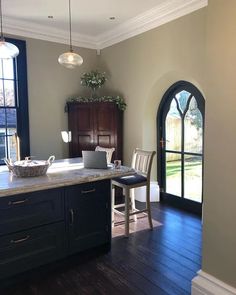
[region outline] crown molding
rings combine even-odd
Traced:
[[[102,49],[120,42],[155,28],[199,9],[204,7],[208,5],[208,0],[170,0],[165,2],[163,5],[155,7],[122,24],[114,29],[106,32],[98,36],[97,39],[98,44],[96,45],[101,49]]]
[[[208,5],[208,0],[169,0],[160,5],[159,5],[125,22],[113,29],[105,32],[97,36],[84,35],[72,32],[73,39],[72,42],[74,46],[82,47],[92,49],[100,50],[140,34],[176,19]],[[64,44],[68,44],[69,40],[68,32],[66,31],[34,23],[6,17],[4,19],[4,32],[9,34],[54,42]]]
[[[30,22],[20,20],[16,20],[8,17],[4,17],[4,23],[3,30],[5,33],[14,35],[43,40],[65,44],[69,44],[69,36],[68,31],[58,29]],[[73,38],[72,42],[73,46],[82,47],[92,49],[97,49],[97,43],[95,38],[88,35],[84,35],[72,32]]]

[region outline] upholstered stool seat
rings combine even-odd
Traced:
[[[136,174],[128,176],[113,178],[114,183],[115,182],[119,182],[118,183],[126,185],[131,185],[143,183],[143,182],[146,183],[147,179],[148,178],[144,176],[139,174]]]

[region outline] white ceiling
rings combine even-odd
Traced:
[[[191,12],[201,8],[207,5],[207,0],[98,0],[89,1],[83,0],[71,0],[72,18],[72,33],[73,45],[97,49],[101,49],[146,31]],[[3,20],[3,25],[4,33],[7,33],[62,43],[68,43],[69,28],[68,25],[68,0],[2,0]],[[115,17],[115,20],[110,20],[109,17]],[[48,18],[48,16],[53,16],[53,18]]]

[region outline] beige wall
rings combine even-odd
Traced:
[[[203,270],[225,282],[236,287],[236,260],[235,256],[236,246],[236,222],[235,215],[236,207],[235,184],[235,172],[236,162],[235,158],[236,144],[235,128],[236,124],[236,85],[235,81],[236,65],[236,0],[209,0],[207,23],[206,78],[207,106],[206,111],[205,174],[205,178],[203,240]]]
[[[129,163],[132,151],[136,147],[142,147],[148,149],[156,149],[156,115],[161,98],[168,87],[179,80],[188,80],[197,86],[206,98],[205,168],[205,176],[203,240],[203,270],[236,287],[236,261],[235,257],[236,241],[235,229],[236,225],[235,217],[236,200],[234,192],[235,188],[234,154],[236,149],[236,139],[234,135],[234,126],[236,126],[236,85],[235,80],[236,58],[236,20],[235,16],[236,0],[209,0],[209,6],[205,8],[155,29],[105,49],[97,59],[95,51],[84,49],[79,50],[85,61],[79,69],[71,71],[63,68],[57,62],[57,57],[67,48],[59,44],[37,40],[27,39],[30,128],[31,154],[35,156],[44,158],[53,153],[59,158],[66,155],[65,145],[61,142],[60,131],[67,128],[67,117],[63,110],[66,98],[82,91],[80,84],[81,73],[98,67],[106,71],[109,76],[107,92],[119,93],[123,94],[128,105],[124,118],[124,155],[125,163]],[[153,170],[153,178],[156,179],[156,166]]]
[[[80,77],[82,73],[90,70],[96,68],[97,60],[96,51],[88,49],[75,49],[85,60],[82,66],[73,70],[67,69],[57,63],[58,55],[68,50],[68,46],[51,42],[33,39],[15,37],[19,39],[26,40],[27,48],[28,89],[29,95],[29,109],[30,131],[30,135],[31,155],[43,159],[54,153],[57,159],[67,157],[68,145],[62,142],[60,130],[67,130],[67,115],[64,111],[65,102],[68,97],[86,92],[80,84]]]
[[[161,98],[170,85],[179,80],[183,79],[191,82],[201,90],[206,100],[205,165],[203,227],[203,256],[202,269],[208,273],[229,284],[236,287],[236,261],[235,257],[236,241],[235,230],[236,226],[235,215],[236,201],[234,192],[235,188],[234,154],[236,149],[236,139],[233,132],[236,121],[236,86],[235,81],[236,57],[236,20],[235,16],[236,6],[236,0],[210,0],[208,7],[138,36],[103,50],[100,59],[104,70],[110,74],[110,88],[122,93],[126,99],[129,108],[125,111],[124,138],[124,148],[125,162],[129,163],[133,148],[137,146],[150,149],[156,149],[156,115]],[[155,179],[156,166],[153,174]]]
[[[202,75],[204,66],[205,42],[205,8],[196,12],[178,19],[162,26],[140,35],[105,49],[101,51],[100,61],[104,70],[109,74],[109,81],[108,85],[112,89],[122,93],[125,98],[128,105],[124,118],[124,159],[126,164],[130,163],[132,152],[135,147],[141,147],[146,149],[155,150],[157,146],[156,139],[156,117],[159,104],[164,92],[175,82],[183,79],[192,82],[202,91],[203,77]],[[154,161],[153,178],[156,179],[156,158]]]

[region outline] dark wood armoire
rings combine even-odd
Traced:
[[[90,102],[86,103],[74,102],[67,103],[68,111],[68,127],[72,134],[72,140],[69,146],[69,157],[78,157],[82,156],[82,150],[94,150],[96,146],[109,147],[115,147],[115,152],[113,153],[112,162],[115,159],[123,159],[122,151],[123,147],[123,111],[119,110],[116,104],[112,102]]]

